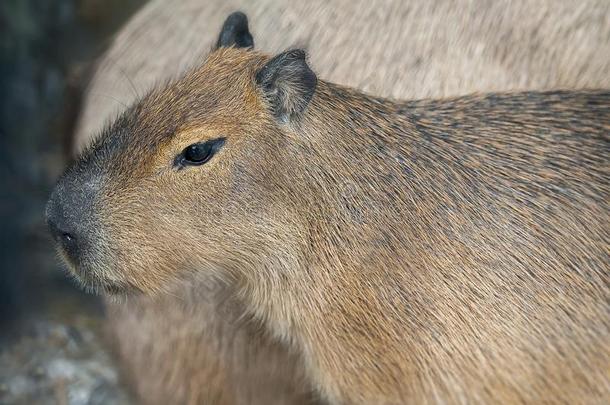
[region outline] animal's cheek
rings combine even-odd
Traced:
[[[172,228],[161,226],[143,227],[138,229],[126,227],[108,230],[109,239],[105,243],[104,254],[97,256],[98,263],[104,261],[97,273],[102,282],[111,281],[115,284],[128,286],[133,290],[148,294],[152,294],[166,290],[192,268],[196,267],[197,258],[193,253],[191,236],[180,235]]]
[[[240,247],[248,246],[248,252],[256,248],[262,231],[253,230],[252,223],[264,226],[268,221],[260,215],[268,204],[257,198],[245,187],[236,194],[231,186],[233,178],[229,173],[203,174],[195,170],[173,178],[172,182],[155,183],[155,187],[143,187],[141,183],[135,188],[112,194],[105,201],[99,214],[104,236],[100,241],[104,252],[96,257],[100,277],[116,280],[121,284],[127,284],[140,291],[150,294],[171,289],[174,284],[194,275],[198,277],[221,276],[220,270],[235,267],[244,260],[236,255]]]

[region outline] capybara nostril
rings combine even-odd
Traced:
[[[56,199],[52,198],[47,205],[45,213],[47,225],[54,240],[61,245],[66,254],[74,261],[78,255],[78,239],[76,230],[74,225],[70,223],[70,219],[63,215],[64,209]]]

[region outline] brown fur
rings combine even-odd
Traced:
[[[274,336],[290,345],[304,361],[308,378],[325,398],[334,403],[519,402],[605,403],[610,397],[608,374],[610,359],[608,310],[609,176],[610,93],[593,91],[501,94],[399,103],[373,97],[320,81],[313,98],[303,115],[286,123],[277,122],[253,78],[268,58],[253,52],[225,49],[213,53],[203,66],[167,87],[153,92],[117,121],[65,177],[99,180],[94,214],[100,231],[95,249],[77,271],[93,285],[148,292],[169,290],[173,285],[211,277],[227,283],[242,303]],[[172,170],[173,157],[188,145],[220,136],[227,137],[227,144],[206,166]]]
[[[243,9],[251,18],[252,30],[259,48],[277,51],[297,43],[311,44],[313,66],[323,77],[385,95],[406,98],[455,95],[473,91],[584,86],[608,87],[610,61],[607,38],[610,34],[607,22],[608,2],[588,1],[577,6],[572,1],[530,2],[471,2],[463,4],[433,0],[399,1],[371,1],[245,2],[240,0],[203,2],[192,0],[167,2],[151,1],[120,33],[100,65],[88,92],[76,135],[77,146],[87,144],[105,122],[134,101],[139,93],[195,64],[217,38],[218,27],[229,11]],[[277,373],[261,372],[272,381],[265,385],[257,369],[270,363],[257,360],[268,356],[256,343],[250,344],[251,326],[240,320],[241,313],[215,312],[220,303],[206,300],[186,289],[172,291],[181,299],[131,300],[125,303],[111,304],[111,324],[123,360],[144,403],[186,402],[184,398],[237,397],[236,403],[252,403],[254,397],[262,396],[260,403],[267,403],[268,386],[285,387],[284,377],[291,374],[292,360],[280,361],[273,368]],[[240,379],[215,385],[199,375],[240,375]],[[182,315],[185,306],[206,321],[206,329]],[[246,347],[241,349],[216,343],[231,339],[236,334]],[[295,402],[278,395],[278,404]],[[298,377],[293,391],[301,391]],[[223,292],[208,295],[212,300]],[[252,374],[240,374],[244,368]],[[212,352],[212,360],[205,360]]]

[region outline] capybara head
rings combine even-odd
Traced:
[[[271,58],[251,50],[252,42],[244,15],[236,12],[227,19],[215,50],[209,56],[203,65],[164,87],[153,91],[118,118],[60,179],[48,203],[46,213],[48,224],[74,274],[87,288],[109,292],[154,292],[162,289],[167,283],[189,274],[231,275],[234,270],[249,266],[264,270],[268,261],[289,260],[283,252],[298,231],[298,222],[289,205],[283,202],[286,155],[292,153],[285,146],[304,115],[316,89],[317,79],[306,63],[305,52],[292,49]]]

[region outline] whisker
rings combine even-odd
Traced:
[[[118,103],[126,109],[128,109],[129,106],[125,104],[125,103],[114,97],[107,94],[96,92],[91,92],[88,94],[95,96],[99,96],[108,98]]]

